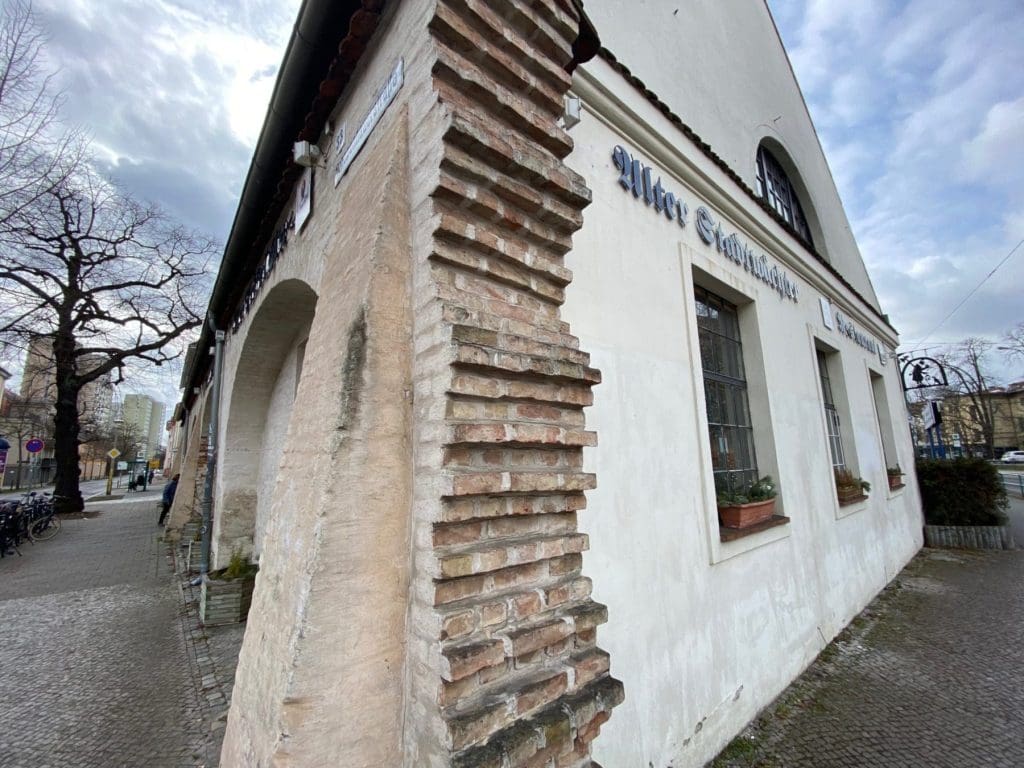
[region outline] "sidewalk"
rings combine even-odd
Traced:
[[[820,655],[816,662],[711,764],[716,768],[906,768],[947,768],[1014,767],[1024,765],[1024,550],[983,552],[924,549],[884,592]],[[1024,502],[1016,501],[1016,515],[1024,511]]]
[[[157,522],[154,498],[143,497],[140,502],[88,504],[86,515],[65,517],[61,532],[52,540],[22,547],[22,556],[0,558],[0,669],[4,705],[0,710],[0,764],[14,768],[139,766],[170,768],[215,765],[216,755],[189,663],[189,637],[182,632],[181,602]]]

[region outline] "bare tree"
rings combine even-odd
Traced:
[[[1008,352],[1011,357],[1024,361],[1024,322],[1021,322],[1013,328],[1006,332],[1002,338],[999,349],[1003,351]]]
[[[35,22],[30,2],[23,0],[5,0],[0,11],[0,229],[13,216],[35,202],[49,188],[63,180],[73,171],[81,156],[82,138],[78,131],[58,131],[56,123],[63,98],[54,85],[52,72],[44,71],[42,59],[45,37]]]
[[[47,189],[32,205],[24,207],[9,220],[6,232],[0,232],[0,339],[46,338],[51,345],[56,389],[54,427],[57,494],[63,497],[61,511],[83,508],[78,484],[79,394],[85,385],[113,371],[116,385],[122,383],[126,366],[143,362],[158,366],[179,356],[183,335],[200,325],[208,287],[207,266],[216,249],[214,242],[171,223],[158,208],[139,204],[83,166],[79,171]]]
[[[983,446],[988,457],[994,458],[994,443],[996,416],[996,406],[991,392],[994,382],[986,372],[986,354],[993,348],[994,343],[983,338],[969,337],[938,358],[946,370],[950,386],[946,398],[952,397],[955,402],[955,420],[960,434],[967,434],[972,441]],[[944,409],[947,414],[952,412],[948,409]]]

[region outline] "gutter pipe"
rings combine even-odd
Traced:
[[[202,521],[201,534],[200,580],[204,578],[209,570],[212,533],[212,507],[214,480],[217,462],[217,448],[223,348],[226,336],[226,332],[215,328],[212,312],[207,315],[208,324],[215,338],[213,388],[208,435],[206,473],[204,485],[204,493],[201,508]]]

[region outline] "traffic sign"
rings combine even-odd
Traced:
[[[118,449],[114,448],[107,452],[107,456],[112,459],[115,459],[122,454]]]
[[[30,453],[37,453],[42,451],[44,447],[44,441],[38,438],[32,438],[27,441],[25,445],[26,451]]]

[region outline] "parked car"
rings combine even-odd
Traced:
[[[1015,450],[1006,452],[1002,455],[1000,460],[1002,464],[1024,463],[1024,450]]]

